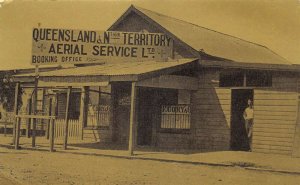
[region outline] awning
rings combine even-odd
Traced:
[[[73,82],[51,82],[51,81],[49,82],[41,80],[39,80],[38,83],[38,87],[65,87],[70,86],[74,87],[91,86],[105,86],[109,85],[109,82],[108,81],[104,82],[83,82],[79,83]]]
[[[166,75],[193,66],[191,65],[197,64],[198,59],[192,58],[183,58],[185,59],[170,60],[166,62],[149,61],[139,62],[123,62],[121,63],[111,62],[99,65],[95,65],[79,67],[64,68],[45,72],[39,72],[39,86],[53,87],[60,86],[105,86],[111,82],[118,81],[138,81],[162,75]],[[28,74],[20,74],[14,76],[15,81],[26,82],[30,81],[34,81],[35,73]]]
[[[199,88],[198,85],[198,78],[186,76],[168,75],[160,75],[162,76],[147,79],[137,82],[137,84],[135,85],[142,87],[147,87],[164,88],[179,89],[192,90],[196,90]]]

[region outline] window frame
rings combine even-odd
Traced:
[[[229,70],[221,70],[219,74],[219,87],[225,88],[227,87],[231,88],[240,87],[240,88],[245,87],[257,87],[261,88],[268,87],[272,87],[273,85],[273,74],[271,71],[263,70],[245,70],[231,69]],[[234,81],[237,78],[234,76],[230,76],[230,73],[239,73],[240,77],[239,75],[239,83],[235,83],[239,85],[235,85],[234,83],[236,82],[231,82],[230,79]],[[254,81],[262,78],[259,77],[265,77],[263,81]],[[251,79],[253,81],[251,85],[248,85]],[[258,74],[256,79],[253,77],[255,77],[255,73]],[[241,75],[243,75],[243,79],[240,79],[241,77]],[[224,79],[226,78],[227,76],[227,79]],[[243,81],[242,83],[240,82]]]
[[[190,104],[178,104],[174,105],[162,105],[161,108],[160,117],[159,128],[159,132],[164,133],[184,133],[189,134],[191,131],[191,108]],[[170,110],[173,107],[187,107],[188,111],[188,113],[182,113],[176,114],[176,111],[173,112],[175,113],[169,112],[164,114],[164,108],[165,107],[167,106],[171,107]],[[174,121],[171,121],[172,125],[172,127],[163,127],[163,124],[167,124],[168,123],[163,123],[164,118],[164,115],[174,116]],[[178,129],[177,127],[178,125],[177,119],[176,119],[178,115],[183,116],[187,115],[186,116],[188,117],[183,119],[189,121],[183,125],[186,125],[187,123],[188,127],[186,128],[182,127],[181,122]],[[175,124],[174,122],[175,120]],[[171,118],[172,120],[172,117]]]

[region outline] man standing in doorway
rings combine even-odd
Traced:
[[[245,110],[243,114],[243,116],[245,120],[245,125],[247,136],[248,137],[250,152],[252,148],[252,139],[253,123],[254,125],[253,118],[254,118],[253,111],[253,103],[251,99],[248,99],[248,106]]]

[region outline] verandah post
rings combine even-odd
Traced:
[[[56,151],[54,149],[54,136],[55,138],[54,134],[55,124],[55,120],[54,118],[50,118],[49,125],[50,126],[49,130],[49,134],[50,148],[50,152]]]
[[[13,127],[13,133],[12,144],[15,145],[16,135],[17,118],[16,116],[18,115],[18,96],[20,87],[20,83],[18,82],[17,81],[15,88],[14,106],[14,115],[15,117]]]
[[[66,150],[67,148],[68,135],[69,119],[69,114],[70,102],[70,98],[72,91],[72,86],[70,86],[68,87],[67,98],[66,110],[65,119],[65,127],[64,140],[63,149]]]
[[[37,115],[37,106],[38,86],[39,70],[38,64],[37,66],[36,64],[35,71],[35,77],[34,90],[33,101],[33,105],[32,110],[33,108],[33,114],[36,115]],[[32,127],[33,125],[32,134],[32,147],[35,147],[36,145],[36,135],[37,119],[35,118],[33,118],[32,125],[33,123]]]
[[[15,145],[15,149],[18,150],[19,148],[20,133],[21,118],[19,117],[17,117],[16,128],[16,132],[15,130],[16,136]]]
[[[46,139],[49,139],[49,133],[50,129],[51,119],[50,119],[48,120],[47,121],[46,134],[45,135]],[[52,98],[49,99],[49,104],[48,115],[51,116],[52,116]]]
[[[135,130],[134,127],[135,129],[136,114],[135,116],[136,102],[136,82],[132,82],[131,86],[131,96],[130,113],[130,124],[129,141],[129,155],[132,156],[133,156],[134,152],[134,141],[135,133],[134,135]]]
[[[83,140],[84,135],[83,130],[87,123],[87,111],[88,97],[88,93],[89,87],[86,86],[82,88],[80,103],[80,116],[79,120],[81,125],[82,125],[81,132],[81,140]]]
[[[30,136],[31,121],[31,118],[28,118],[26,121],[26,137],[29,138]],[[32,98],[28,99],[28,115],[31,115],[32,111]]]

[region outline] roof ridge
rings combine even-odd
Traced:
[[[151,12],[152,13],[154,13],[160,16],[162,16],[178,21],[190,24],[191,25],[201,28],[211,31],[216,32],[216,33],[231,37],[237,39],[238,39],[245,42],[262,47],[271,51],[274,53],[273,51],[266,46],[258,43],[247,40],[246,40],[242,38],[225,33],[218,31],[202,26],[183,20],[173,17],[156,12],[148,9],[143,8],[133,5],[130,6],[139,11],[139,9],[140,9]]]
[[[289,60],[282,56],[278,54],[274,51],[271,49],[270,49],[266,46],[264,46],[264,47],[277,56],[283,59],[283,61],[284,59],[286,63],[287,61],[287,63],[292,65],[293,63],[289,61]]]

